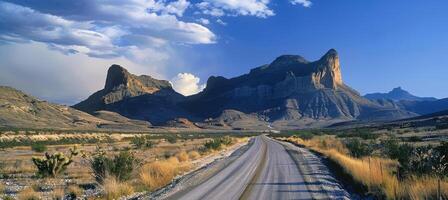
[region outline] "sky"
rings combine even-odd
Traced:
[[[111,64],[120,64],[134,74],[146,74],[156,78],[171,81],[175,90],[185,95],[189,95],[202,91],[209,76],[220,75],[229,78],[246,73],[252,68],[272,62],[276,57],[285,54],[301,55],[311,61],[319,59],[329,49],[334,48],[339,52],[342,74],[344,82],[361,93],[386,92],[399,85],[417,96],[447,97],[448,51],[448,0],[419,1],[415,0],[212,0],[87,0],[70,1],[50,0],[0,0],[0,85],[7,85],[24,91],[44,100],[70,105],[79,102],[104,86],[107,69]]]

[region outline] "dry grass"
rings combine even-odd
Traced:
[[[103,185],[104,191],[104,198],[109,200],[113,200],[118,199],[121,197],[127,196],[133,193],[134,193],[134,191],[133,187],[129,184],[125,182],[120,182],[114,178],[110,177],[105,180]]]
[[[199,152],[195,151],[190,151],[188,155],[190,159],[195,160],[200,158],[201,156],[201,154]]]
[[[62,200],[64,198],[65,194],[64,190],[61,188],[57,188],[59,189],[54,189],[52,193],[52,195],[51,195],[53,200]]]
[[[82,189],[79,187],[75,185],[72,185],[68,187],[67,190],[67,194],[70,194],[72,196],[80,197],[83,193]]]
[[[357,182],[368,187],[369,191],[377,194],[381,194],[385,195],[387,199],[410,199],[414,200],[427,199],[434,199],[437,194],[437,179],[433,177],[415,177],[401,181],[398,180],[394,174],[394,170],[396,170],[399,162],[389,159],[374,157],[354,158],[348,155],[348,150],[342,142],[331,136],[324,136],[322,137],[315,137],[309,140],[303,140],[299,138],[291,137],[286,139],[288,141],[303,145],[307,147],[323,154],[338,164]],[[442,192],[445,197],[448,197],[448,183],[445,179],[441,184]]]
[[[41,199],[41,198],[38,192],[37,192],[31,187],[29,187],[21,191],[18,195],[18,199],[21,200],[37,200]]]
[[[180,162],[177,157],[172,157],[166,160],[157,161],[146,164],[142,167],[139,174],[140,182],[144,185],[150,190],[154,190],[163,186],[171,182],[174,177],[179,174],[183,172],[188,171],[191,167],[190,163],[186,162]],[[188,156],[189,155],[185,153]]]
[[[182,151],[176,155],[177,158],[179,162],[185,162],[190,160],[188,159],[190,159],[188,154],[184,151]]]

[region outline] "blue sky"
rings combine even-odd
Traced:
[[[75,3],[53,0],[11,0],[0,2],[0,84],[16,87],[41,98],[61,103],[72,104],[82,99],[103,86],[107,67],[114,63],[120,64],[137,74],[147,74],[172,81],[176,89],[185,94],[191,94],[202,89],[207,78],[212,75],[231,77],[246,73],[252,68],[270,62],[281,54],[298,54],[315,61],[330,48],[336,48],[340,54],[343,78],[346,83],[362,93],[387,91],[398,85],[419,96],[448,97],[447,85],[448,61],[445,57],[448,52],[448,2],[441,0],[428,1],[404,0],[389,1],[383,0],[275,0],[197,0],[193,1],[185,0],[159,1],[154,0],[112,1],[100,1],[80,0]]]

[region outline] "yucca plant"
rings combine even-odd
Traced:
[[[46,152],[44,157],[33,157],[32,160],[38,170],[38,174],[44,177],[55,177],[65,171],[68,165],[70,165],[73,161],[72,157],[77,156],[79,152],[76,146],[75,147],[70,149],[70,154],[67,156],[64,155],[64,153],[59,152],[52,154],[48,154],[50,153]]]

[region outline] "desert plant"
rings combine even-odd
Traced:
[[[356,138],[350,140],[347,143],[346,141],[346,146],[349,150],[351,155],[354,157],[358,158],[370,155],[372,151],[372,148],[370,148],[370,145],[360,141],[360,139]]]
[[[98,182],[102,183],[108,174],[120,181],[128,180],[132,173],[135,168],[140,165],[140,160],[135,157],[134,154],[127,151],[123,151],[116,155],[112,158],[108,157],[103,151],[100,151],[94,155],[90,161],[92,171],[94,172],[94,176]]]
[[[41,198],[38,192],[37,192],[31,187],[29,187],[25,189],[18,193],[18,199],[23,200],[37,200],[41,199]]]
[[[78,155],[79,151],[78,152],[76,145],[75,147],[70,149],[70,155],[66,157],[63,153],[59,152],[58,152],[54,154],[50,154],[46,152],[44,157],[33,157],[32,160],[38,170],[38,174],[44,177],[51,176],[49,177],[54,177],[65,171],[65,170],[69,164],[70,165],[73,161],[72,157]]]
[[[132,194],[134,191],[133,187],[129,184],[118,180],[113,177],[111,177],[104,180],[104,182],[103,187],[105,195],[105,199],[110,200],[120,199],[120,197],[126,196]]]
[[[31,149],[36,152],[43,152],[47,150],[47,146],[45,144],[41,143],[36,143],[31,145]]]
[[[131,139],[131,143],[136,149],[147,148],[152,148],[154,144],[150,139],[149,136],[141,137],[135,136]]]
[[[82,191],[78,186],[72,185],[67,188],[67,192],[66,199],[70,200],[74,200],[81,196],[82,195]]]
[[[167,138],[166,139],[168,142],[173,144],[177,142],[177,140],[176,136],[170,135],[165,137]]]

